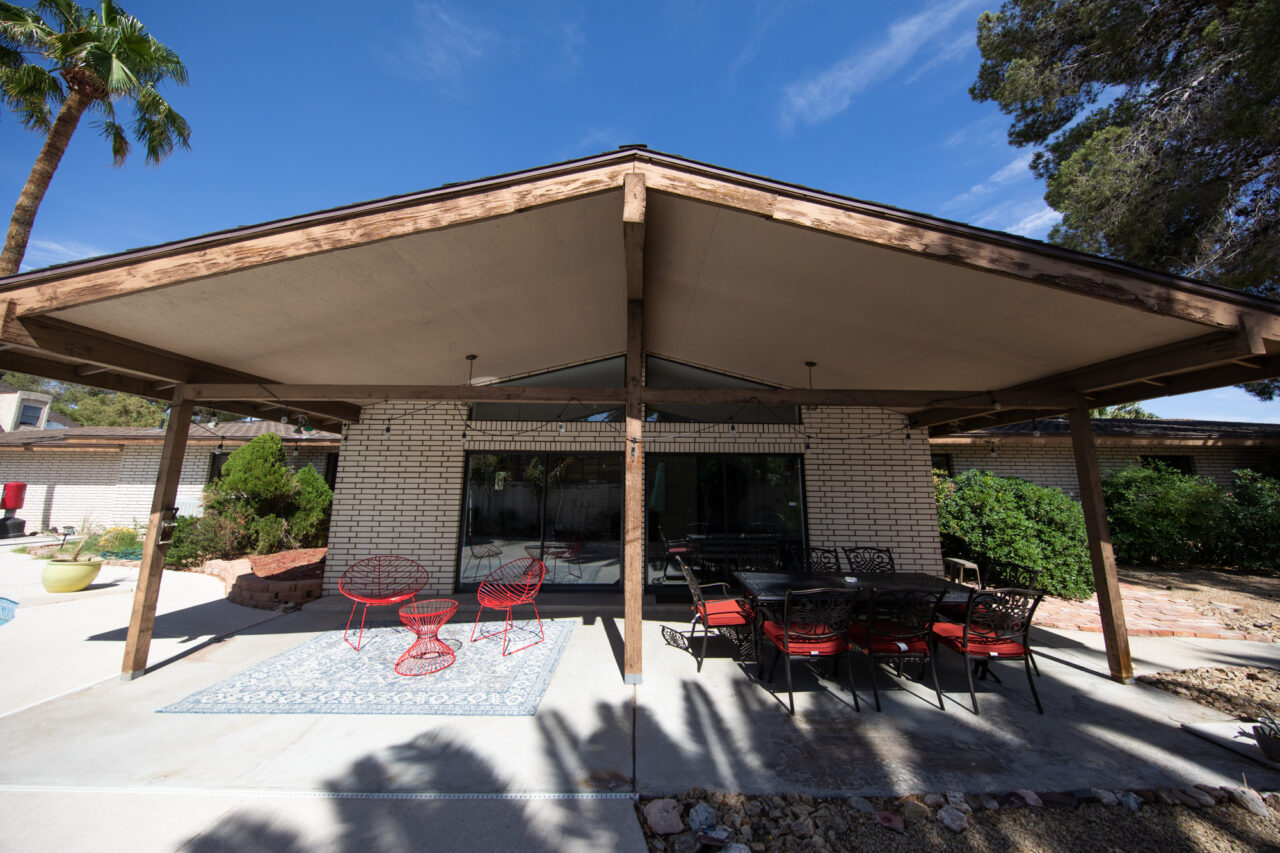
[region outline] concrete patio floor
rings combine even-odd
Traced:
[[[39,561],[0,552],[0,595],[20,601],[16,618],[0,628],[0,732],[6,757],[0,764],[0,849],[80,846],[90,840],[96,850],[399,850],[408,849],[645,850],[631,796],[704,788],[753,792],[883,795],[953,790],[1002,792],[1024,787],[1045,791],[1203,783],[1280,788],[1280,774],[1179,729],[1181,722],[1222,720],[1222,715],[1152,688],[1111,683],[1096,633],[1037,631],[1045,716],[1036,714],[1020,664],[1002,665],[1003,684],[979,682],[980,717],[970,712],[964,672],[956,655],[940,659],[946,711],[937,708],[931,688],[880,675],[884,713],[875,712],[864,661],[856,670],[864,710],[854,713],[846,689],[803,674],[797,681],[797,717],[787,715],[784,700],[750,680],[717,642],[700,675],[688,653],[664,643],[661,626],[685,627],[681,606],[646,609],[643,685],[621,683],[621,604],[544,601],[543,615],[578,623],[536,716],[527,717],[157,714],[159,708],[344,623],[348,607],[344,600],[323,600],[290,615],[248,609],[223,601],[220,581],[199,574],[165,574],[150,673],[132,682],[117,679],[136,570],[107,567],[93,590],[51,597],[39,587]],[[1140,672],[1200,665],[1280,665],[1280,644],[1176,638],[1134,638],[1135,668]],[[466,609],[450,625],[460,638],[466,632]]]

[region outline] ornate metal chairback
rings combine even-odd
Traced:
[[[866,547],[845,547],[843,550],[849,573],[856,575],[885,574],[895,573],[896,569],[890,548]]]
[[[703,612],[703,608],[705,601],[701,591],[701,586],[698,580],[694,575],[692,570],[686,562],[678,555],[671,555],[671,559],[677,564],[683,575],[690,590],[693,600],[695,606],[699,612]]]
[[[787,555],[790,569],[799,572],[819,574],[836,574],[841,572],[838,551],[834,548],[810,547],[791,546]]]
[[[875,636],[895,641],[900,641],[928,636],[936,616],[937,606],[943,595],[943,591],[873,589],[871,593],[868,615],[869,628]]]
[[[969,643],[997,643],[1011,640],[1024,641],[1029,630],[1034,612],[1043,596],[1040,591],[1016,588],[976,590],[970,594],[964,639]]]
[[[857,593],[851,590],[825,588],[821,589],[788,591],[784,603],[784,621],[787,643],[793,640],[809,642],[830,640],[844,637],[853,616]]]
[[[347,595],[359,599],[392,599],[417,593],[425,586],[429,579],[429,572],[425,567],[411,559],[396,555],[378,555],[363,559],[349,566],[343,573],[339,582],[340,591]]]
[[[542,561],[536,558],[525,557],[508,562],[495,570],[482,581],[477,594],[481,599],[526,602],[533,599],[545,577],[546,567]]]
[[[740,546],[737,550],[737,563],[740,570],[745,571],[777,571],[780,563],[777,543]]]

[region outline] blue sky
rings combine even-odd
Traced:
[[[203,4],[126,0],[125,8],[183,57],[192,85],[165,92],[193,126],[192,146],[154,169],[137,157],[122,169],[111,169],[109,149],[89,120],[81,124],[37,217],[24,268],[33,268],[593,154],[634,143],[739,170],[1042,240],[1058,217],[1042,202],[1043,188],[1026,167],[1032,152],[1006,144],[1007,119],[992,105],[974,103],[967,95],[980,61],[974,41],[976,16],[996,2],[798,3],[655,1],[641,5],[583,2],[502,3],[424,2],[340,4],[326,0]],[[1233,388],[1144,403],[1160,416],[1280,422],[1280,403],[1262,403]],[[42,140],[4,114],[0,118],[0,202],[15,200]]]

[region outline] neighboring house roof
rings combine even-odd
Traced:
[[[1207,446],[1280,446],[1280,424],[1176,419],[1146,419],[1091,419],[1095,439],[1101,443],[1169,445],[1174,444]],[[1023,441],[1033,440],[1070,441],[1070,424],[1066,418],[1056,417],[969,431],[931,439],[933,445],[960,445],[1012,440]]]
[[[78,447],[99,447],[129,444],[161,444],[166,431],[162,428],[91,426],[87,427],[73,426],[63,429],[15,432],[0,435],[0,449],[19,447],[72,449]],[[336,448],[342,438],[338,434],[316,430],[309,433],[297,433],[294,426],[273,421],[252,421],[215,424],[193,424],[188,434],[188,444],[204,445],[224,443],[234,447],[246,443],[253,438],[268,433],[278,434],[285,443],[316,445]]]
[[[46,429],[52,429],[76,427],[80,426],[79,423],[64,415],[50,409],[46,417]]]

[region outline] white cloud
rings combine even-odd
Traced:
[[[757,5],[756,11],[758,18],[762,8],[769,11],[764,16],[760,17],[751,36],[730,67],[729,72],[730,81],[736,81],[737,74],[745,67],[754,61],[766,36],[784,12],[789,10],[785,4],[781,3],[771,4]]]
[[[22,271],[103,255],[105,252],[99,248],[72,240],[57,241],[38,239],[34,239],[29,242],[21,267]]]
[[[912,84],[925,75],[944,64],[964,57],[971,48],[976,48],[976,36],[971,32],[967,32],[957,38],[937,52],[905,80],[905,84]]]
[[[943,204],[941,210],[953,209],[973,202],[1018,179],[1030,176],[1028,168],[1033,155],[1030,151],[1014,159],[988,177],[986,181],[973,186],[966,192],[954,197]]]
[[[878,45],[853,53],[818,74],[791,84],[785,90],[781,118],[784,126],[789,128],[798,122],[813,124],[827,120],[848,108],[854,96],[903,67],[932,40],[941,34],[965,11],[976,4],[976,0],[956,3],[935,3],[916,15],[899,19],[890,24],[886,38]]]
[[[1043,209],[1027,215],[1016,222],[1001,229],[1005,232],[1042,240],[1046,237],[1050,229],[1060,221],[1062,213],[1051,208],[1047,205],[1043,205]]]
[[[401,64],[414,75],[437,82],[459,83],[466,71],[485,58],[498,41],[497,35],[490,30],[465,20],[457,11],[443,4],[431,2],[420,2],[414,7],[412,43],[405,44],[402,50]]]

